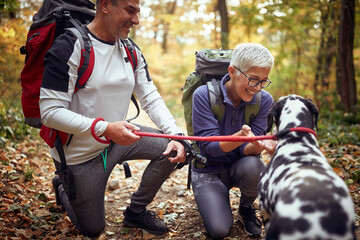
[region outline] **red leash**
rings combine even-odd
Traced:
[[[279,138],[279,136],[281,136],[293,131],[310,133],[316,136],[314,137],[318,137],[317,136],[314,130],[308,128],[302,127],[295,127],[297,128],[292,128],[283,130],[276,134],[272,135],[255,136],[251,137],[243,136],[210,136],[206,137],[196,136],[186,136],[174,135],[160,134],[144,132],[133,132],[135,135],[147,137],[168,138],[172,139],[181,140],[205,141],[211,142],[211,141],[215,142],[217,141],[240,142],[249,142],[263,140],[275,140]]]

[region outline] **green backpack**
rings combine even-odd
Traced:
[[[225,113],[225,106],[223,102],[223,97],[220,89],[220,83],[223,76],[227,74],[233,50],[203,49],[195,53],[196,59],[195,71],[191,73],[187,79],[183,88],[182,101],[184,108],[184,114],[188,136],[193,136],[192,115],[192,97],[195,90],[202,85],[207,84],[211,108],[217,121],[220,123]],[[261,103],[261,92],[256,93],[256,104],[252,105],[247,105],[245,108],[245,121],[248,126],[252,119],[258,114]],[[197,160],[195,157],[191,161],[192,165],[197,168],[204,168],[206,164]],[[189,165],[188,172],[188,177],[187,188],[190,189],[191,177],[191,168]],[[199,152],[197,145],[193,141],[192,146],[195,151]]]
[[[192,72],[187,79],[183,88],[182,101],[184,108],[184,114],[188,136],[193,136],[192,115],[192,97],[195,90],[202,85],[207,84],[211,108],[218,122],[220,123],[225,113],[225,106],[223,102],[223,97],[220,88],[220,82],[224,75],[228,74],[228,69],[232,55],[233,50],[203,49],[195,53],[196,61],[195,72]],[[252,119],[258,114],[261,103],[261,92],[256,93],[256,104],[252,105],[247,105],[245,109],[245,121],[248,126]]]

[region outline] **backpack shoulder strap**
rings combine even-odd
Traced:
[[[72,31],[78,38],[83,40],[82,46],[86,51],[90,51],[92,46],[92,43],[86,32],[85,28],[78,20],[74,19],[70,16],[69,20],[72,24],[75,27],[71,28],[66,28],[68,29],[75,29],[79,32],[77,33],[73,30]]]
[[[78,72],[78,76],[75,88],[75,92],[76,91],[84,87],[86,82],[89,78],[93,70],[94,66],[95,59],[94,52],[92,49],[92,45],[91,41],[83,27],[74,19],[70,18],[71,23],[75,26],[74,27],[65,29],[70,31],[79,39],[81,46],[81,58],[79,67]]]
[[[214,115],[217,120],[219,124],[223,118],[225,114],[225,106],[223,102],[223,98],[224,98],[221,91],[221,81],[214,78],[213,77],[210,81],[206,81],[206,83],[208,90],[210,105],[211,109],[214,114]],[[206,163],[199,162],[196,158],[191,161],[192,166],[196,168],[204,168],[206,167]],[[196,143],[193,144],[193,149],[197,152],[199,152],[199,149]],[[190,181],[190,177],[191,175],[189,171],[188,176],[188,182]],[[202,79],[203,82],[207,79]],[[202,78],[206,77],[208,76],[202,76]],[[189,189],[190,188],[188,183],[188,188]],[[191,168],[190,166],[189,169]]]
[[[211,79],[211,81],[208,81],[206,82],[208,89],[210,104],[211,109],[215,116],[219,123],[223,118],[225,113],[225,106],[223,102],[223,98],[220,87],[221,81],[215,79]]]
[[[259,91],[255,96],[256,100],[255,104],[247,105],[245,107],[245,121],[248,126],[250,123],[253,119],[258,113],[260,109],[261,103],[261,91]]]
[[[128,58],[133,68],[134,73],[135,72],[137,65],[137,56],[135,48],[133,41],[126,39],[122,39],[121,41],[124,45],[127,55]]]
[[[207,81],[206,85],[207,84],[211,109],[213,112],[215,116],[219,123],[223,118],[225,113],[225,106],[223,102],[223,98],[220,87],[221,81],[213,79],[211,81]],[[261,91],[259,91],[255,96],[256,100],[255,104],[247,105],[246,104],[245,111],[245,121],[248,126],[250,123],[253,119],[258,113],[260,109],[261,103]]]
[[[122,39],[121,41],[123,44],[128,58],[132,66],[134,72],[135,74],[135,69],[136,71],[138,61],[136,52],[135,47],[133,41],[126,39]],[[127,120],[129,122],[135,119],[139,116],[140,112],[140,109],[134,94],[132,94],[131,99],[135,106],[137,110],[137,112],[136,116],[131,118]]]

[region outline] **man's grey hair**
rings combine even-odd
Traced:
[[[119,0],[111,0],[111,3],[114,5],[116,5],[118,1]],[[98,7],[100,3],[100,0],[96,0],[96,4],[95,2],[96,7]]]
[[[237,67],[244,72],[248,70],[252,67],[258,67],[272,69],[274,62],[274,58],[270,52],[267,48],[260,44],[254,43],[244,43],[237,45],[233,52],[232,58],[229,65]]]

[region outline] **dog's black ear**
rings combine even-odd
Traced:
[[[306,105],[310,110],[312,114],[314,123],[314,127],[315,125],[317,132],[318,130],[318,123],[319,111],[318,109],[311,99],[306,99],[307,101],[306,100]]]
[[[271,106],[268,112],[267,119],[267,127],[266,132],[270,132],[272,128],[274,121],[274,119],[276,115],[276,105],[277,101],[275,101]]]

